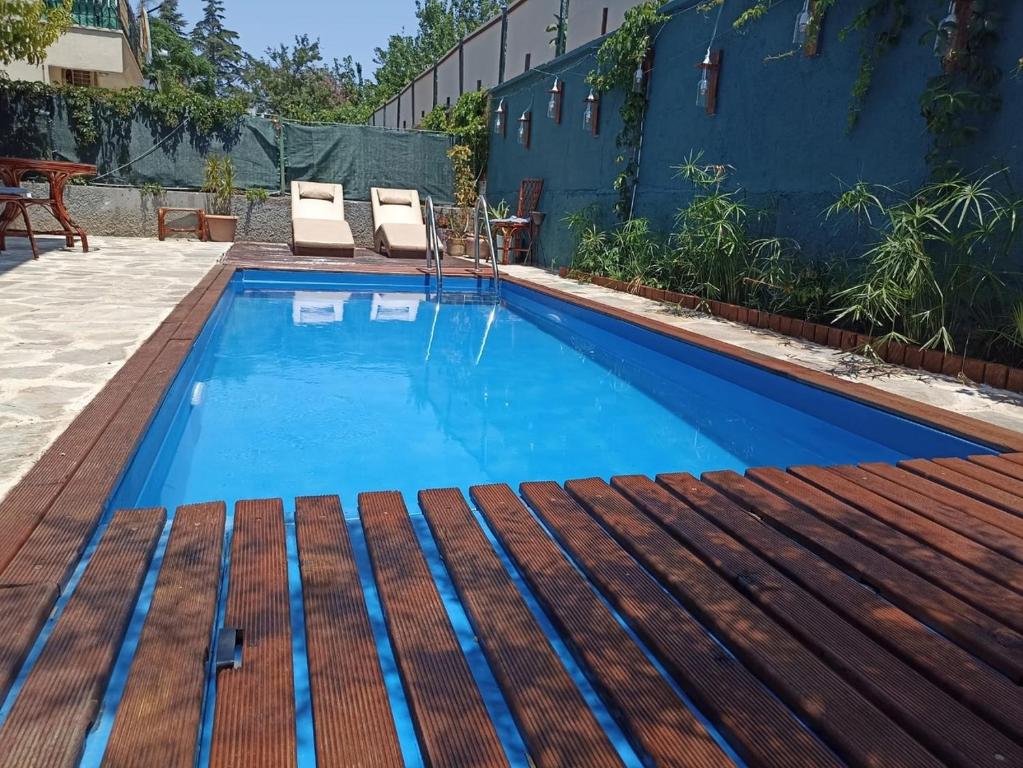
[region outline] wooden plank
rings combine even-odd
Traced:
[[[300,497],[296,501],[296,532],[303,591],[307,652],[318,765],[351,765],[401,768],[403,760],[356,563],[338,496]]]
[[[122,768],[155,766],[189,768],[196,763],[204,691],[221,574],[225,520],[225,503],[221,502],[178,507],[150,606],[105,752],[104,763]]]
[[[1010,502],[1012,507],[1011,511],[1015,514],[1023,514],[1023,480],[1011,476],[1007,472],[994,468],[989,467],[975,460],[968,461],[960,458],[942,459],[934,459],[933,463],[939,466],[966,476],[978,482],[985,483],[995,489],[1014,498]],[[1016,465],[993,456],[986,459],[997,461],[1002,461],[1004,465],[1011,467]]]
[[[985,613],[1017,631],[1023,630],[1023,597],[1003,587],[911,538],[857,511],[832,495],[815,487],[791,474],[772,469],[756,469],[749,472],[749,476],[792,501],[836,528],[853,537]]]
[[[1023,483],[1023,465],[1009,459],[1004,455],[995,456],[991,455],[976,455],[968,457],[970,462],[982,466],[1000,473]]]
[[[658,766],[719,766],[731,763],[695,716],[682,701],[582,577],[562,555],[559,549],[507,485],[473,486],[471,493],[481,512],[522,575],[535,597],[574,653],[587,668],[589,678],[634,744]],[[727,709],[731,700],[725,700],[721,709]]]
[[[1023,565],[997,551],[913,511],[906,506],[875,493],[872,487],[872,476],[854,468],[792,467],[790,472],[867,515],[867,523],[856,526],[856,534],[863,539],[871,539],[871,531],[879,527],[877,521],[894,529],[1010,590],[1023,589]],[[1010,611],[1014,605],[1023,611],[1023,597],[1010,592],[1010,602],[1005,607]],[[1003,591],[999,586],[991,589],[990,601],[994,602]],[[862,485],[849,478],[850,472],[853,478],[867,476],[866,485]]]
[[[856,764],[936,765],[940,763],[890,718],[810,651],[669,534],[599,478],[566,482],[566,488],[611,534],[617,542],[652,572],[689,612],[714,632],[718,639],[808,723],[844,760]]]
[[[621,766],[621,760],[497,557],[458,490],[421,490],[419,500],[443,558],[485,654],[527,745],[532,762],[540,768],[563,766],[581,762],[589,766]],[[559,712],[558,718],[550,718],[551,712]]]
[[[194,341],[201,333],[234,273],[234,267],[223,267],[211,282],[206,290],[187,313],[174,333],[172,338],[179,340]]]
[[[905,486],[861,467],[845,466],[831,469],[846,479],[890,501],[898,504],[944,527],[954,531],[1012,559],[1023,564],[1023,539],[1019,539],[1000,527],[973,516],[963,514],[961,507],[952,506],[941,499],[926,495],[928,481],[911,473],[904,473],[909,482]],[[987,508],[996,513],[1004,516],[1004,512]],[[1019,525],[1023,530],[1023,519]],[[893,468],[897,473],[904,471]]]
[[[391,640],[426,761],[430,766],[507,766],[507,759],[453,630],[414,533],[401,495],[396,492],[359,494],[359,507],[378,588]]]
[[[708,714],[747,761],[760,765],[842,765],[842,761],[817,739],[781,701],[732,655],[724,651],[711,635],[665,591],[659,583],[555,483],[525,483],[521,488],[524,498],[546,524],[582,570],[679,683],[700,710]]]
[[[987,504],[997,507],[1017,516],[1023,516],[1023,499],[992,484],[987,480],[963,473],[961,465],[945,466],[921,459],[900,462],[899,467],[912,471],[930,480],[943,484],[952,489],[973,497]],[[968,462],[963,462],[964,465],[971,466]]]
[[[87,734],[95,718],[166,517],[163,509],[119,511],[112,519],[93,556],[20,691],[0,733],[0,765],[59,767],[77,765]]]
[[[687,473],[659,475],[657,481],[686,503],[844,616],[972,709],[1018,740],[1023,740],[1023,690],[957,645],[929,628],[827,562],[752,515],[717,491]],[[740,477],[735,493],[748,486],[750,499],[757,499],[758,508],[784,506],[785,502]]]
[[[40,631],[49,617],[58,596],[56,584],[41,584],[6,587],[0,588],[0,615],[4,629],[0,637],[0,701],[6,697]]]
[[[217,677],[215,710],[210,759],[210,768],[261,768],[293,768],[296,764],[295,704],[286,544],[282,502],[278,499],[239,501],[235,507],[228,594],[223,625],[242,630],[242,659],[240,668],[221,670]]]
[[[940,631],[1017,682],[1023,681],[1023,638],[958,598],[804,510],[766,484],[759,484],[760,474],[752,469],[747,479],[731,471],[704,473],[702,480],[829,562],[878,591],[887,599],[924,623]],[[798,480],[781,472],[777,477],[780,486]]]
[[[801,587],[762,560],[756,554],[646,477],[622,477],[614,479],[614,487],[706,562],[735,587],[813,651],[935,755],[950,763],[999,766],[1007,762],[1023,762],[1023,749],[894,656]]]
[[[871,474],[885,479],[905,489],[917,492],[936,504],[940,504],[958,514],[965,526],[972,527],[974,521],[980,521],[1012,534],[1018,538],[1023,539],[1023,519],[944,485],[907,470],[883,463],[868,463],[860,465],[860,469]]]

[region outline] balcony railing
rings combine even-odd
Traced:
[[[72,0],[72,18],[75,25],[120,30],[124,33],[137,60],[141,59],[141,36],[138,21],[125,0]],[[46,0],[50,6],[63,5],[62,0]]]

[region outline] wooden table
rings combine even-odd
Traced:
[[[159,207],[158,212],[158,240],[164,241],[167,233],[186,233],[195,234],[201,242],[206,240],[206,215],[204,209],[168,207]],[[191,227],[173,227],[166,224],[166,217],[168,213],[188,213],[194,215],[196,219],[196,225]]]
[[[64,204],[64,192],[68,181],[74,177],[96,175],[96,165],[50,160],[38,160],[0,157],[0,183],[5,186],[16,187],[22,186],[22,179],[29,174],[37,174],[46,178],[49,186],[49,195],[45,198],[31,198],[24,201],[27,206],[41,206],[51,214],[60,226],[59,230],[36,231],[35,234],[64,234],[68,247],[74,247],[76,235],[81,241],[83,252],[88,252],[87,232],[71,218]],[[0,251],[5,247],[6,235],[29,237],[30,231],[9,229],[19,211],[18,206],[8,203],[0,214]]]

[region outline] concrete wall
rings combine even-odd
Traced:
[[[556,18],[559,8],[559,0],[530,0],[517,6],[509,13],[505,78],[510,79],[525,72],[525,58],[529,54],[531,67],[542,65],[554,57],[555,49],[549,42],[556,34],[545,31],[547,26],[556,23]]]
[[[157,208],[162,207],[206,208],[207,195],[199,192],[167,191],[155,197],[130,187],[111,187],[72,185],[67,188],[65,198],[70,215],[90,234],[98,235],[155,238],[157,234]],[[291,243],[291,196],[273,196],[264,203],[251,204],[241,194],[233,197],[232,213],[239,217],[237,239],[261,242]],[[371,248],[373,244],[371,203],[345,200],[345,216],[358,246]],[[33,212],[33,226],[51,230],[56,226],[48,214],[38,209]],[[46,194],[45,185],[29,183],[30,187],[38,197]]]
[[[459,83],[459,52],[457,48],[438,64],[437,71],[438,95],[437,104],[446,106],[455,104],[460,96]]]
[[[401,128],[412,128],[415,124],[413,108],[412,87],[410,84],[400,96],[398,107],[399,111],[396,117],[396,127]]]
[[[501,26],[499,18],[466,39],[464,46],[464,91],[477,91],[477,81],[481,81],[483,89],[487,89],[497,83],[499,68],[499,61],[501,34]]]
[[[70,215],[91,235],[157,238],[157,211],[159,207],[173,207],[207,209],[207,194],[199,192],[166,191],[158,196],[144,194],[134,187],[118,187],[71,185],[66,190],[65,199]],[[291,199],[289,195],[271,197],[265,203],[249,203],[243,195],[234,195],[232,202],[232,214],[239,217],[236,240],[291,244]],[[358,247],[373,248],[373,216],[370,202],[344,200],[345,217]],[[33,227],[37,229],[54,229],[56,225],[52,218],[39,208],[32,210]],[[47,194],[46,185],[30,182],[25,185],[38,197]],[[438,215],[450,213],[450,206],[437,206]],[[21,229],[20,218],[14,226]]]
[[[511,79],[525,72],[526,54],[530,59],[530,67],[545,65],[554,57],[553,33],[547,31],[547,27],[554,24],[560,8],[560,0],[520,0],[509,4],[505,80]],[[501,16],[488,21],[464,40],[464,79],[462,91],[476,90],[478,81],[482,88],[488,89],[498,85],[501,50]],[[601,36],[604,12],[607,12],[607,33],[619,27],[628,8],[637,4],[639,0],[569,0],[567,46],[570,51]],[[454,104],[461,93],[458,87],[458,48],[445,55],[438,72],[438,104],[444,105],[449,97]],[[420,90],[416,91],[416,106],[414,123],[403,103],[401,120],[411,129],[421,122],[423,110],[428,113],[432,107],[432,68],[417,78],[416,83],[428,76],[431,85],[428,107],[420,98]],[[402,127],[396,116],[398,96],[387,103],[387,115],[378,114],[376,124],[391,127]]]
[[[618,28],[624,19],[625,10],[639,3],[634,0],[571,0],[568,17],[567,44],[568,50],[572,50],[603,35],[602,25],[605,8],[607,11],[607,34]]]
[[[725,6],[715,47],[723,51],[717,115],[709,116],[695,104],[697,69],[711,35],[715,17],[695,9],[698,0],[671,3],[675,13],[657,39],[635,214],[650,219],[660,231],[670,231],[675,214],[693,196],[691,187],[678,178],[675,168],[691,152],[703,152],[703,162],[733,166],[731,188],[741,188],[752,204],[764,210],[761,232],[796,238],[810,255],[826,258],[851,247],[855,235],[820,216],[845,186],[861,180],[909,191],[927,182],[930,172],[925,158],[931,140],[920,112],[920,97],[929,79],[942,72],[928,42],[921,44],[934,5],[928,0],[910,0],[912,19],[899,44],[880,60],[858,125],[850,131],[846,125],[850,94],[859,66],[860,37],[855,32],[842,42],[838,36],[857,10],[837,3],[826,18],[819,56],[789,55],[777,58],[791,49],[793,13],[780,6],[741,34],[731,27],[740,7]],[[505,140],[492,135],[488,181],[489,199],[512,198],[522,177],[541,176],[547,180],[542,205],[548,216],[543,235],[545,261],[566,264],[573,246],[562,219],[568,214],[595,203],[607,220],[617,195],[610,187],[617,172],[615,137],[620,125],[613,93],[603,98],[601,134],[595,141],[578,134],[584,75],[593,67],[594,44],[548,64],[545,70],[562,73],[567,83],[563,125],[554,127],[540,111],[551,76],[533,72],[495,89],[495,98],[505,97],[510,114],[516,117],[526,104],[534,103],[532,146],[528,151],[516,144],[511,127]],[[1023,4],[1002,5],[995,61],[1006,74],[996,89],[1002,98],[1002,108],[979,121],[977,137],[958,157],[966,170],[1009,168],[1012,186],[1018,193],[1023,186],[1023,78],[1010,76],[1020,55],[1018,41],[1023,39]]]
[[[410,128],[413,124],[411,118],[414,118],[414,125],[418,126],[422,120],[433,108],[433,97],[434,93],[433,82],[433,70],[428,70],[419,77],[413,84],[414,115],[410,115]]]

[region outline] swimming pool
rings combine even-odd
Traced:
[[[430,487],[467,487],[474,483],[550,480],[629,473],[648,474],[804,464],[831,464],[990,453],[988,448],[910,420],[516,284],[504,283],[496,297],[487,281],[448,277],[439,301],[426,277],[379,275],[245,271],[235,275],[176,378],[116,492],[112,507],[166,506],[214,499],[221,500],[337,493],[350,511],[359,492],[386,489],[402,490],[413,509],[416,491]]]

